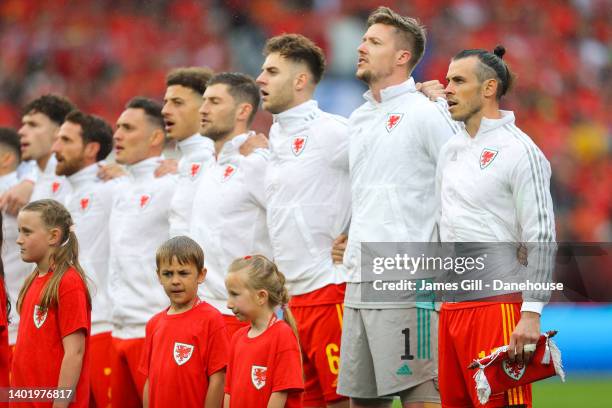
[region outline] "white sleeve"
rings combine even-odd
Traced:
[[[249,173],[249,181],[247,184],[249,194],[256,204],[266,209],[266,201],[265,184],[266,170],[269,158],[269,149],[256,149],[253,153],[243,159],[243,160],[247,167],[246,171]]]
[[[325,151],[328,152],[328,157],[330,162],[333,167],[348,171],[349,167],[349,133],[348,126],[345,120],[343,123],[340,119],[330,118],[329,121],[329,126],[327,126],[322,130],[325,134],[322,142],[325,144]]]
[[[442,147],[452,136],[460,130],[459,125],[451,119],[446,106],[446,101],[442,101],[438,102],[432,102],[428,101],[421,113],[422,117],[420,121],[421,126],[419,134],[425,150],[434,163],[437,163],[438,157]]]
[[[526,278],[533,282],[551,282],[556,250],[556,243],[554,215],[552,199],[550,193],[550,182],[551,172],[550,165],[541,152],[528,140],[522,139],[522,135],[518,135],[520,141],[523,145],[525,154],[517,158],[515,166],[511,174],[511,181],[514,203],[518,221],[521,229],[521,240],[527,247],[528,259]],[[522,310],[533,311],[540,314],[544,303],[550,298],[550,291],[525,291],[523,295],[523,302]]]

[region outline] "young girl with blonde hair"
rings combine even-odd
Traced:
[[[224,407],[275,408],[288,407],[302,407],[302,394],[304,386],[300,351],[295,323],[292,314],[287,306],[289,299],[284,276],[270,260],[260,254],[237,259],[230,265],[226,280],[228,295],[228,307],[242,321],[248,321],[251,325],[241,329],[234,334],[230,348],[230,358],[226,378]]]
[[[17,309],[21,317],[12,365],[11,387],[58,388],[59,392],[51,393],[48,406],[63,407],[87,407],[89,400],[89,386],[88,343],[91,321],[91,299],[86,283],[86,276],[78,261],[78,244],[70,214],[63,205],[54,200],[45,199],[32,202],[25,206],[18,215],[18,243],[23,261],[36,264],[34,271],[26,278],[17,302]]]

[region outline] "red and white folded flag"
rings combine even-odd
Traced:
[[[515,387],[520,386],[557,375],[564,381],[565,377],[562,364],[560,351],[551,338],[558,332],[550,331],[541,335],[537,343],[535,351],[529,364],[514,362],[513,364],[508,358],[508,345],[500,347],[491,354],[481,359],[475,359],[468,369],[478,369],[474,376],[478,398],[481,404],[486,404],[491,394],[499,393]]]

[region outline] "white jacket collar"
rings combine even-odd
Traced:
[[[181,141],[177,142],[177,148],[180,152],[182,156],[190,156],[202,149],[209,149],[214,151],[214,143],[211,139],[200,134],[197,133]]]
[[[484,133],[494,130],[507,124],[514,123],[515,119],[514,113],[512,111],[508,111],[500,110],[501,118],[497,119],[493,119],[484,117],[481,120],[480,126],[477,133],[477,136]]]
[[[299,127],[317,117],[319,113],[318,103],[314,100],[310,100],[278,114],[273,115],[273,121],[281,126],[281,127],[286,129]]]
[[[152,177],[156,168],[158,167],[160,162],[163,158],[160,156],[155,156],[150,158],[146,159],[132,165],[127,165],[126,168],[129,176],[136,180],[143,179],[148,177]]]
[[[41,170],[37,163],[36,168],[39,172],[39,174],[46,174],[50,175],[55,176],[55,171],[57,164],[57,160],[55,156],[55,154],[51,154],[51,155],[46,165],[44,170]]]
[[[381,90],[381,104],[396,97],[410,92],[417,92],[415,82],[413,78],[409,77],[406,81],[399,84],[390,86]],[[363,96],[366,100],[374,104],[379,104],[374,98],[370,89],[363,94]]]
[[[67,177],[67,179],[72,187],[76,189],[89,182],[97,179],[97,173],[99,169],[99,165],[104,163],[97,162],[86,167],[71,175]]]

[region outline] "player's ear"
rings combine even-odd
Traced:
[[[309,82],[309,76],[306,72],[302,71],[297,74],[295,80],[295,89],[299,91],[303,90],[308,84]]]
[[[85,156],[88,158],[95,160],[100,150],[100,143],[96,142],[90,142],[85,145],[84,150]]]
[[[256,292],[257,302],[259,306],[262,306],[268,303],[268,297],[269,297],[268,293],[265,289],[261,289]]]
[[[237,113],[237,117],[236,119],[247,123],[253,109],[253,107],[251,104],[247,103],[242,103],[238,106]]]
[[[204,266],[199,272],[197,281],[199,285],[200,284],[204,281],[207,273],[207,270]]]
[[[398,50],[396,54],[397,56],[397,65],[405,65],[409,64],[411,57],[412,56],[410,51],[405,49],[401,49],[403,50]]]
[[[165,143],[165,135],[164,131],[160,128],[157,128],[152,132],[151,137],[151,146],[154,147],[163,147]]]
[[[49,246],[58,246],[63,242],[59,242],[61,241],[61,232],[60,228],[56,227],[51,228],[47,231],[49,232],[48,241]]]
[[[496,79],[490,78],[492,79],[485,80],[483,83],[483,96],[487,98],[494,98],[496,97],[497,89],[499,85],[498,81]]]

